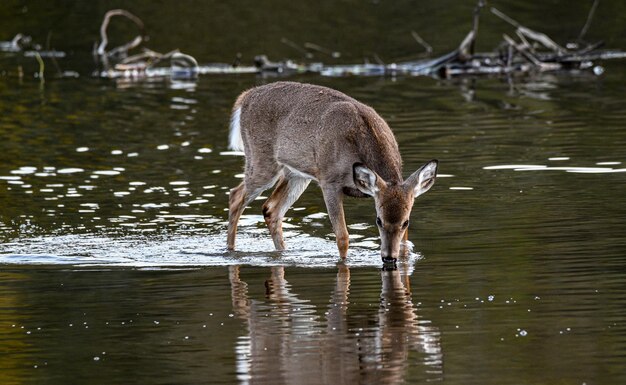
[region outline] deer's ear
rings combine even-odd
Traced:
[[[378,182],[380,179],[375,172],[364,166],[360,164],[355,164],[353,168],[353,177],[354,183],[358,189],[358,190],[367,195],[374,196],[380,189],[378,185]]]
[[[436,177],[438,164],[438,160],[431,160],[422,166],[408,178],[405,182],[405,186],[414,190],[414,198],[426,192],[434,185]]]

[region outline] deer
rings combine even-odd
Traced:
[[[244,209],[264,191],[276,186],[261,208],[276,250],[285,250],[282,228],[283,217],[312,181],[319,183],[335,237],[340,259],[345,260],[348,254],[349,238],[343,206],[344,197],[373,197],[376,214],[375,222],[380,234],[381,256],[383,263],[395,262],[407,244],[409,219],[415,198],[427,192],[435,182],[438,164],[436,159],[427,162],[405,180],[402,175],[402,160],[393,132],[383,118],[372,108],[337,90],[313,84],[281,81],[252,88],[240,94],[234,104],[230,122],[229,149],[245,153],[244,180],[230,191],[227,242],[227,250],[234,250],[238,221]]]

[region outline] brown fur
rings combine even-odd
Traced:
[[[234,110],[241,109],[240,124],[246,158],[244,182],[231,191],[230,203],[228,247],[234,249],[236,225],[243,208],[262,192],[280,180],[276,190],[264,205],[264,215],[277,249],[284,249],[281,224],[285,211],[299,197],[311,178],[317,180],[322,190],[341,256],[347,256],[348,238],[342,203],[343,196],[374,196],[379,217],[383,218],[393,239],[388,247],[383,239],[383,256],[397,256],[399,227],[409,216],[413,200],[413,186],[407,186],[403,181],[401,170],[402,163],[397,144],[391,130],[386,123],[373,109],[338,91],[315,85],[290,82],[277,82],[245,91],[236,100]],[[362,165],[376,176],[377,192],[355,184],[354,165]],[[381,239],[386,237],[381,229]]]

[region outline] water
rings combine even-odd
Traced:
[[[288,79],[331,86],[374,106],[396,132],[407,175],[428,159],[439,158],[441,174],[432,190],[418,199],[411,218],[412,255],[394,271],[381,271],[372,201],[351,199],[345,204],[352,244],[347,262],[340,264],[319,188],[312,185],[289,213],[284,227],[288,252],[275,253],[256,201],[242,216],[237,253],[225,250],[227,191],[240,182],[243,158],[227,150],[227,125],[231,105],[241,90],[275,80],[246,75],[201,77],[198,82],[113,82],[91,79],[90,49],[103,12],[120,4],[111,1],[85,8],[79,1],[68,9],[39,4],[23,7],[9,1],[0,5],[0,40],[8,40],[17,32],[29,33],[42,42],[51,28],[53,46],[72,53],[59,64],[82,77],[60,81],[2,76],[0,84],[0,384],[133,383],[416,383],[435,381],[453,384],[616,384],[626,382],[626,305],[624,175],[626,159],[624,62],[604,63],[604,74],[548,75],[529,78],[442,81],[426,78],[324,78],[302,74]],[[311,41],[343,52],[339,63],[354,63],[376,51],[386,62],[417,52],[408,32],[414,28],[440,52],[457,45],[469,26],[473,2],[416,6],[412,3],[319,6],[305,1],[298,10],[284,1],[269,9],[201,2],[182,7],[138,2],[130,9],[144,18],[151,36],[150,46],[163,51],[178,47],[204,62],[229,61],[240,51],[245,59],[262,52],[275,59],[299,55],[278,41],[284,35],[297,42]],[[518,5],[508,2],[492,5],[561,41],[577,34],[590,4],[579,2],[566,8],[556,3]],[[606,40],[609,47],[626,48],[622,2],[601,2],[590,36]],[[481,49],[490,49],[500,36],[504,25],[486,17],[481,25]],[[2,58],[0,71],[14,71],[13,58]],[[335,14],[336,24],[318,22]]]

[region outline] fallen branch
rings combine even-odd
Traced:
[[[101,41],[97,49],[97,54],[103,56],[105,55],[110,57],[119,53],[126,53],[130,50],[139,46],[144,40],[146,35],[145,34],[144,24],[141,19],[126,10],[120,9],[115,9],[107,12],[104,17],[103,21],[100,28],[100,33]],[[107,30],[111,19],[116,16],[122,16],[132,21],[139,28],[140,34],[127,43],[107,51],[106,48],[108,44],[108,37]]]
[[[412,30],[411,33],[412,36],[416,42],[424,47],[426,51],[426,54],[429,55],[433,52],[432,46],[429,45],[416,31]]]
[[[492,6],[491,11],[492,13],[508,23],[512,25],[516,28],[518,33],[523,35],[528,38],[538,42],[547,48],[554,51],[559,54],[565,53],[567,50],[559,45],[551,39],[545,34],[540,32],[535,31],[529,28],[522,25],[495,8]]]
[[[94,54],[103,67],[103,71],[96,72],[97,76],[109,78],[141,79],[167,76],[171,78],[196,78],[199,72],[199,67],[196,59],[189,55],[181,53],[178,49],[163,54],[144,47],[140,53],[130,55],[129,51],[139,47],[146,39],[144,23],[140,18],[123,9],[115,9],[107,12],[104,17],[100,29],[101,41],[95,49]],[[139,28],[139,34],[123,45],[107,50],[109,40],[107,30],[112,19],[117,16],[124,17],[132,21]],[[160,65],[169,60],[168,64],[164,66]]]
[[[101,27],[102,40],[96,50],[107,70],[97,75],[112,78],[137,79],[156,77],[175,77],[194,78],[200,74],[220,74],[255,73],[264,76],[287,76],[300,73],[315,73],[324,76],[394,76],[398,75],[448,77],[455,76],[527,74],[537,72],[586,69],[594,68],[594,73],[598,74],[592,61],[620,58],[626,58],[626,52],[598,50],[602,43],[590,44],[576,50],[568,45],[566,49],[545,34],[526,27],[497,9],[491,7],[491,13],[514,27],[515,35],[504,34],[502,42],[494,52],[476,53],[476,44],[478,36],[481,11],[485,6],[485,0],[479,0],[473,11],[471,28],[455,50],[435,58],[391,63],[385,63],[374,52],[369,56],[374,58],[374,64],[366,60],[364,64],[342,65],[325,65],[321,63],[309,63],[314,51],[336,58],[341,54],[308,42],[302,46],[284,37],[280,41],[303,55],[305,64],[291,60],[271,61],[264,54],[254,57],[254,66],[241,65],[241,54],[237,56],[233,64],[216,63],[201,65],[192,57],[175,50],[162,54],[145,48],[137,54],[129,55],[129,50],[139,47],[145,39],[143,23],[140,19],[124,10],[107,11]],[[115,16],[124,16],[132,20],[140,28],[140,34],[128,43],[107,51],[107,40],[106,32],[110,19]],[[600,0],[594,0],[579,39],[584,37]],[[412,31],[413,38],[430,54],[434,50],[420,35]],[[110,58],[114,65],[107,65]]]

